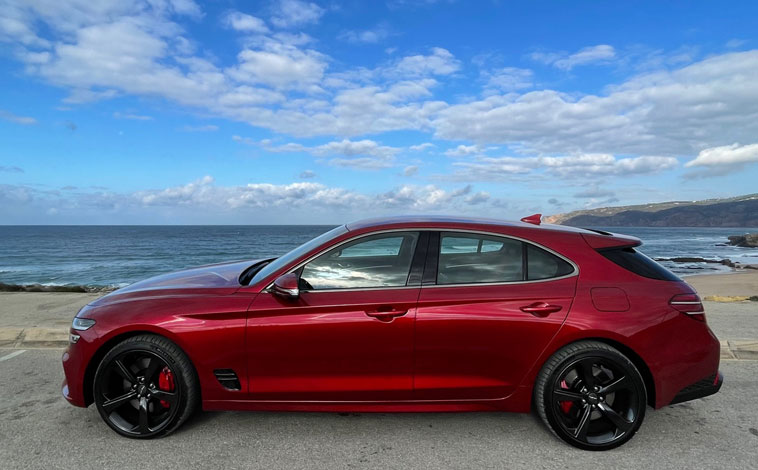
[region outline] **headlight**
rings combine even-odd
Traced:
[[[88,329],[95,325],[95,320],[83,318],[76,317],[73,321],[72,326],[73,329],[83,331]]]

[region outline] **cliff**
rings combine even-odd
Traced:
[[[573,226],[599,226],[604,227],[631,226],[675,227],[758,227],[758,193],[726,199],[713,199],[698,201],[676,201],[629,206],[611,207],[577,211],[545,217],[545,222]]]

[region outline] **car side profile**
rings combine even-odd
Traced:
[[[85,407],[94,403],[105,422],[120,435],[136,438],[163,436],[180,427],[199,406],[206,410],[346,411],[358,412],[535,411],[555,435],[575,447],[602,451],[625,443],[638,431],[648,406],[656,408],[717,393],[723,381],[719,368],[720,344],[706,323],[701,300],[690,286],[638,251],[640,239],[606,232],[543,224],[538,214],[516,222],[454,217],[401,217],[365,220],[337,227],[278,258],[211,265],[150,278],[107,295],[82,308],[73,320],[69,347],[63,356],[63,396],[73,405]]]

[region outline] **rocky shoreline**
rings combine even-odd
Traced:
[[[40,292],[85,293],[107,293],[116,290],[116,287],[98,286],[64,285],[52,285],[32,284],[28,285],[8,284],[0,282],[0,292]]]
[[[655,257],[654,261],[662,261],[678,263],[695,263],[718,264],[726,266],[735,269],[747,269],[758,270],[758,265],[752,264],[743,264],[738,262],[734,262],[729,259],[718,260],[708,259],[697,257],[671,257],[673,258]]]

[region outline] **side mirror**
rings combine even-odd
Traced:
[[[278,277],[274,282],[272,288],[272,292],[276,295],[289,299],[297,299],[299,296],[299,276],[295,273],[288,273]]]

